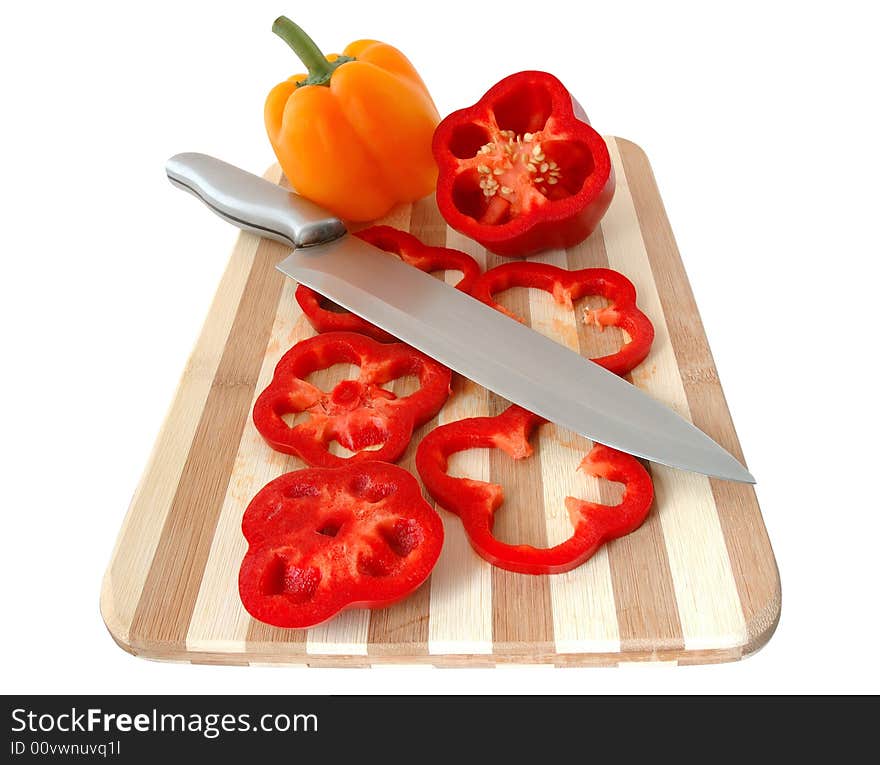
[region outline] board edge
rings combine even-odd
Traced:
[[[102,577],[99,598],[99,611],[105,627],[116,644],[124,651],[134,656],[149,658],[148,654],[137,649],[130,638],[133,621],[126,624],[124,619],[118,618],[115,606],[115,591],[112,580],[114,565],[117,561],[120,546],[145,480],[168,430],[172,414],[188,379],[196,365],[197,354],[224,281],[236,254],[250,239],[256,239],[255,253],[262,239],[246,231],[240,230],[235,233],[221,277],[216,286],[207,312],[192,342],[187,358],[172,395],[167,403],[161,424],[152,443],[148,458],[144,465],[113,542],[113,546]],[[278,178],[282,184],[286,183],[279,164],[275,162],[268,167],[262,177],[271,182]]]
[[[774,635],[780,621],[782,600],[781,581],[778,564],[757,494],[757,488],[753,486],[758,514],[763,527],[766,544],[766,561],[772,564],[772,583],[769,596],[760,608],[756,608],[752,618],[745,621],[746,639],[741,645],[742,658],[750,657],[766,645]],[[649,155],[641,145],[631,140],[615,135],[608,135],[617,143],[622,155],[625,150],[637,154],[650,174],[650,179],[657,190],[656,196],[660,205],[671,236],[675,240],[674,233],[665,208],[665,204]],[[712,347],[703,325],[699,310],[699,305],[694,297],[695,309],[705,338],[709,356],[708,360],[714,371],[722,402],[728,413],[734,438],[741,454],[742,448],[736,426],[715,361]],[[680,261],[688,292],[693,296],[693,292],[684,262],[675,242],[675,248]]]

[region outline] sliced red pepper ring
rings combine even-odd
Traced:
[[[252,499],[243,516],[242,531],[249,544],[239,572],[239,592],[244,607],[255,619],[280,627],[309,627],[321,623],[347,607],[381,608],[402,599],[425,582],[441,552],[444,534],[441,519],[423,497],[416,479],[402,468],[378,461],[335,468],[309,468],[282,475],[269,483]]]
[[[617,326],[629,335],[629,339],[618,352],[591,360],[616,374],[624,376],[647,357],[654,339],[654,329],[652,323],[636,305],[636,289],[625,276],[611,269],[593,268],[571,271],[548,264],[531,262],[503,263],[481,275],[474,284],[471,294],[477,299],[519,321],[523,320],[509,311],[495,300],[494,295],[514,287],[533,287],[549,292],[557,302],[574,310],[574,301],[586,296],[602,296],[611,302],[605,308],[584,310],[583,322],[593,324],[602,329],[607,326]]]
[[[411,233],[380,224],[354,233],[358,237],[381,249],[395,254],[408,264],[427,273],[446,270],[462,272],[462,278],[455,286],[467,294],[481,271],[475,260],[464,252],[450,248],[425,245]],[[381,342],[397,342],[395,337],[364,319],[339,307],[330,308],[327,300],[313,290],[300,284],[294,295],[308,321],[317,332],[340,331],[359,332]]]
[[[449,456],[454,453],[475,448],[500,448],[516,460],[530,457],[533,452],[529,439],[537,427],[547,421],[513,404],[499,416],[462,419],[436,428],[421,441],[416,456],[417,469],[428,492],[443,507],[459,516],[473,548],[482,557],[494,565],[510,571],[529,574],[563,573],[577,567],[592,556],[603,543],[631,532],[640,526],[647,516],[653,501],[653,484],[646,470],[634,457],[603,445],[595,445],[579,466],[587,474],[626,484],[621,503],[612,507],[567,496],[565,502],[574,530],[569,540],[548,548],[537,548],[531,545],[503,543],[493,536],[494,517],[504,500],[502,486],[468,478],[454,477],[447,474]]]
[[[401,456],[409,443],[413,430],[436,415],[450,394],[451,370],[403,343],[383,344],[357,333],[335,332],[304,339],[288,351],[277,364],[272,382],[259,396],[254,406],[253,421],[263,438],[276,450],[298,456],[310,465],[328,467],[370,460],[393,462]],[[340,381],[331,391],[324,391],[304,379],[311,374],[339,363],[356,364],[360,369],[358,378]],[[382,386],[404,376],[417,376],[420,387],[410,395],[399,397]],[[354,453],[348,457],[335,456],[328,448],[333,440]],[[302,412],[307,414],[306,420],[289,426],[283,416]]]
[[[453,112],[438,125],[431,145],[439,170],[436,200],[440,211],[449,225],[501,256],[523,257],[545,249],[571,247],[584,240],[595,229],[610,204],[616,184],[607,145],[557,77],[544,72],[525,71],[507,77],[495,85],[473,106]]]

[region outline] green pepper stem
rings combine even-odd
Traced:
[[[313,40],[301,27],[285,16],[280,16],[273,22],[272,31],[286,42],[308,69],[308,77],[304,80],[297,83],[298,86],[307,85],[328,85],[333,72],[339,65],[354,59],[344,56],[339,56],[334,62],[329,62]]]

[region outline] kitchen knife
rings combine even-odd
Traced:
[[[428,274],[403,263],[399,258],[348,234],[343,222],[309,201],[277,185],[205,154],[186,153],[173,156],[165,165],[170,182],[200,198],[211,210],[238,227],[293,247],[292,253],[277,266],[284,274],[309,287],[495,393],[589,439],[665,465],[730,480],[755,483],[753,476],[729,453],[692,424],[607,370]]]

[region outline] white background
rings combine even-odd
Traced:
[[[396,4],[375,2],[278,3],[7,3],[2,12],[2,302],[2,494],[2,692],[754,692],[879,691],[877,600],[880,492],[877,440],[878,143],[876,26],[863,3],[637,3],[453,2]],[[165,158],[186,149],[212,153],[258,173],[274,161],[262,124],[263,99],[273,84],[300,70],[286,46],[269,32],[274,17],[283,11],[297,19],[329,53],[362,36],[386,40],[405,50],[427,82],[442,114],[473,102],[499,78],[523,68],[541,68],[557,74],[585,106],[597,130],[634,140],[648,152],[697,299],[779,563],[783,589],[782,620],[772,641],[752,659],[725,665],[681,668],[440,670],[413,668],[380,670],[252,669],[161,664],[133,658],[115,647],[97,611],[101,578],[127,507],[237,233],[169,185],[162,170]]]

